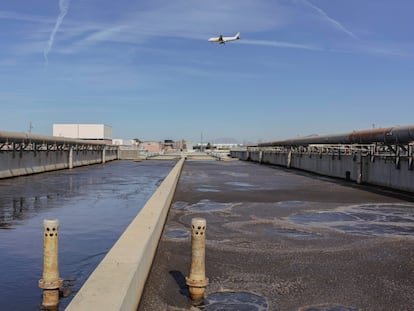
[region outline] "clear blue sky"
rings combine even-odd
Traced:
[[[144,140],[183,139],[198,142],[202,132],[205,141],[225,137],[252,142],[290,138],[300,135],[341,133],[370,128],[414,124],[414,0],[118,0],[35,0],[1,1],[0,10],[0,100],[1,130],[27,132],[31,121],[34,133],[52,135],[52,123],[103,123],[112,126],[114,138],[130,139],[136,137]],[[241,40],[223,45],[207,42],[208,38],[220,34],[233,35],[241,31]]]

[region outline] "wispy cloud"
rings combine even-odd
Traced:
[[[306,50],[320,51],[324,50],[322,48],[314,45],[305,44],[301,44],[286,42],[278,41],[258,40],[254,40],[244,39],[237,42],[238,43],[242,44],[255,45],[267,46],[279,48],[303,49]]]
[[[46,47],[44,52],[44,56],[46,63],[47,66],[48,62],[48,55],[52,47],[54,42],[55,36],[60,27],[61,23],[62,25],[63,20],[67,13],[69,8],[70,2],[70,0],[59,0],[59,8],[60,12],[57,18],[56,23],[53,29]]]
[[[43,16],[39,16],[26,14],[13,12],[5,11],[0,11],[0,19],[9,20],[22,21],[29,22],[44,23],[48,23],[49,21],[48,19]]]
[[[345,33],[351,37],[355,39],[359,39],[358,38],[354,33],[349,30],[338,21],[329,16],[325,11],[310,2],[311,1],[306,0],[302,0],[304,4],[308,6],[317,12],[326,20],[330,23],[336,28],[340,30]]]
[[[179,0],[172,2],[160,2],[154,7],[140,9],[138,4],[131,10],[119,13],[117,18],[113,21],[85,33],[76,44],[79,48],[106,42],[112,42],[138,44],[157,37],[169,37],[198,40],[203,40],[210,35],[223,32],[247,31],[251,32],[269,31],[285,22],[278,4],[264,2],[256,3],[249,1],[196,1],[195,5],[189,6],[187,1]]]

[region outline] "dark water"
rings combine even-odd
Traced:
[[[64,279],[72,279],[74,293],[78,290],[152,194],[174,165],[174,161],[151,161],[139,162],[117,161],[110,163],[23,177],[0,180],[0,310],[39,310],[41,301],[42,290],[37,287],[38,280],[42,277],[43,261],[43,219],[59,218],[59,256],[60,276]],[[60,301],[60,311],[65,308],[74,294]]]

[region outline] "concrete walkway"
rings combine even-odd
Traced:
[[[338,311],[362,310],[367,311],[412,310],[414,305],[414,206],[410,199],[385,194],[367,187],[279,168],[238,161],[228,162],[216,161],[212,162],[186,161],[179,182],[156,255],[138,310],[142,311],[173,310],[309,310]],[[189,274],[191,255],[190,224],[193,217],[202,217],[207,220],[206,273],[210,280],[204,307],[192,307],[184,277]]]

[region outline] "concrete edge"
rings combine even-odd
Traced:
[[[152,263],[178,181],[185,159],[181,158],[145,205],[84,284],[65,310],[70,311],[111,310],[136,310],[138,306]]]

